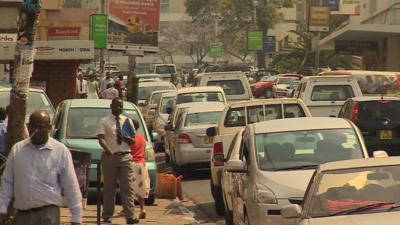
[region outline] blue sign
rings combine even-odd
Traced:
[[[264,46],[264,51],[267,53],[275,53],[276,51],[276,36],[266,36],[264,40],[265,40]]]
[[[330,9],[330,11],[339,11],[340,1],[341,0],[328,0],[328,6]]]

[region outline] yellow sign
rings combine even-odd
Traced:
[[[312,6],[314,7],[310,7],[309,14],[309,31],[324,32],[328,32],[329,30],[330,16],[330,11],[329,7],[316,7]]]

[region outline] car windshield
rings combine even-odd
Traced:
[[[222,112],[218,111],[219,112],[209,112],[193,113],[187,114],[185,121],[185,126],[203,125],[206,124],[217,124],[217,123],[219,120]]]
[[[345,101],[346,99],[354,97],[353,88],[349,85],[315,85],[313,88],[311,96],[311,100],[314,101]]]
[[[29,91],[29,96],[27,102],[27,110],[25,120],[26,124],[27,123],[29,119],[29,117],[34,111],[39,110],[44,110],[48,112],[50,116],[51,120],[53,118],[54,114],[54,110],[51,105],[51,104],[45,94],[40,92],[35,92],[31,91],[30,93]],[[6,108],[9,104],[10,98],[10,92],[8,91],[1,91],[0,94],[0,107]]]
[[[400,101],[382,100],[377,101],[359,102],[359,120],[362,121],[370,121],[383,120],[396,121],[400,121],[400,113],[399,115],[398,110],[400,107]]]
[[[223,94],[220,92],[200,92],[198,93],[189,93],[179,94],[177,97],[176,105],[177,104],[187,103],[196,102],[224,102]]]
[[[224,91],[225,95],[240,95],[245,93],[245,90],[241,80],[211,80],[207,82],[207,86],[217,86],[221,87]]]
[[[363,214],[396,210],[399,210],[400,198],[400,165],[394,166],[388,166],[368,167],[352,169],[344,169],[327,171],[322,173],[315,190],[311,197],[311,203],[308,217],[320,217],[345,214]]]
[[[156,93],[154,94],[153,95],[151,100],[151,104],[157,104],[160,99],[162,93]]]
[[[166,90],[173,90],[173,87],[171,86],[167,86],[163,85],[165,86],[147,86],[139,87],[138,95],[138,99],[141,100],[145,100],[151,95],[153,91]]]
[[[163,66],[157,66],[156,69],[156,74],[165,74],[176,73],[175,67],[171,65],[172,66],[165,65]]]
[[[298,78],[292,77],[283,77],[285,78],[280,78],[278,79],[277,84],[285,84],[289,85],[294,84],[292,83],[296,80],[298,80]]]
[[[356,74],[352,75],[357,81],[361,90],[364,95],[379,95],[383,93],[388,94],[394,94],[399,92],[400,90],[400,82],[399,76],[394,74],[390,75],[372,74]]]
[[[312,130],[256,134],[256,146],[260,169],[270,171],[300,169],[310,166],[314,168],[321,163],[358,158],[362,158],[363,156],[359,141],[353,129],[347,129]]]
[[[167,108],[169,108],[173,106],[174,105],[175,97],[164,97],[159,104],[161,104],[160,108],[159,106],[160,112],[160,113],[167,114]]]
[[[73,139],[87,139],[96,137],[96,128],[99,120],[109,115],[110,111],[109,108],[70,108],[69,112],[66,129],[66,138]],[[137,111],[133,110],[124,110],[123,114],[128,117],[139,121],[140,125],[138,132],[146,137],[142,122]]]

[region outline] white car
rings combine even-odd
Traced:
[[[346,160],[351,159],[368,158],[368,154],[360,132],[352,122],[344,119],[324,117],[308,117],[266,121],[249,125],[245,129],[240,139],[239,154],[239,159],[229,160],[226,165],[226,171],[238,174],[232,182],[232,191],[224,198],[231,199],[232,210],[227,212],[232,215],[233,224],[242,224],[263,225],[267,223],[272,225],[285,224],[294,224],[295,220],[284,220],[280,214],[282,207],[291,204],[302,204],[304,194],[311,177],[318,165],[326,162]]]
[[[164,145],[166,132],[165,129],[165,125],[167,124],[169,116],[167,109],[172,107],[176,99],[176,91],[172,91],[170,92],[166,92],[162,93],[157,105],[156,109],[153,123],[152,128],[153,126],[153,131],[157,133],[158,135],[158,139],[155,143],[155,147],[156,151],[163,151],[165,150]]]
[[[323,164],[317,169],[309,185],[308,191],[305,195],[303,207],[293,204],[286,206],[282,209],[282,217],[289,219],[296,219],[296,225],[325,225],[329,224],[352,225],[374,225],[378,224],[393,225],[399,224],[400,214],[400,181],[399,177],[400,165],[400,157],[389,157],[385,158],[376,158],[342,161]]]
[[[207,102],[205,103],[193,103],[189,106],[184,108],[183,113],[177,116],[175,126],[170,129],[174,132],[173,139],[174,141],[172,146],[170,146],[170,161],[172,165],[173,171],[175,175],[187,174],[195,166],[199,166],[203,168],[209,168],[210,162],[209,160],[213,143],[211,138],[206,135],[206,129],[211,125],[216,125],[226,104],[218,102]]]
[[[145,104],[146,99],[151,95],[153,91],[166,90],[176,90],[176,88],[171,82],[165,81],[150,81],[146,82],[139,82],[138,97],[138,105],[141,111],[142,111],[143,108]]]
[[[221,189],[221,174],[228,151],[230,145],[235,134],[246,125],[262,121],[295,117],[310,117],[311,114],[303,101],[298,99],[281,98],[279,99],[260,99],[233,103],[226,107],[217,126],[208,128],[206,134],[213,138],[213,148],[210,160],[211,162],[211,189],[212,195],[215,201],[215,205],[217,214],[222,215],[224,214],[224,207]]]
[[[226,98],[223,90],[219,87],[213,86],[209,86],[211,87],[192,87],[182,88],[177,90],[177,96],[176,105],[184,103],[199,102],[221,102],[226,103]]]

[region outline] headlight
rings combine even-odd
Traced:
[[[268,204],[278,204],[275,194],[269,189],[263,186],[259,185],[256,186],[255,195],[255,199],[257,203]]]

